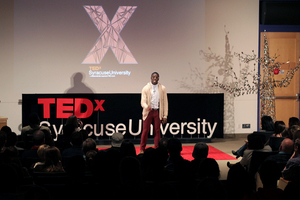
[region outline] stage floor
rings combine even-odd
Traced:
[[[215,138],[211,139],[211,142],[207,144],[229,155],[233,156],[231,152],[232,150],[236,150],[242,146],[247,137],[247,134],[238,134],[234,135],[225,135],[224,138]],[[217,161],[219,165],[220,171],[221,177],[220,175],[220,180],[226,180],[228,171],[227,162],[235,163],[239,161],[240,161],[241,158],[240,158],[236,160],[217,160]],[[181,145],[186,146],[192,146],[196,144],[194,143],[184,143]],[[99,148],[110,147],[110,145],[98,145]],[[153,146],[153,144],[148,144],[147,147],[149,147]],[[139,147],[139,144],[135,144],[136,147]]]

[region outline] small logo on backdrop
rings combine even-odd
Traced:
[[[108,77],[125,76],[130,76],[131,72],[132,71],[123,70],[125,71],[109,70],[100,70],[103,68],[100,66],[89,66],[89,76],[92,77]]]
[[[82,64],[100,64],[102,60],[110,47],[116,58],[120,64],[137,64],[137,62],[127,46],[121,37],[120,33],[137,7],[138,6],[120,6],[116,12],[112,20],[110,21],[107,16],[102,6],[93,6],[89,5],[83,7],[89,15],[92,20],[99,31],[100,32],[100,36],[97,40],[94,46],[90,51],[84,60]]]

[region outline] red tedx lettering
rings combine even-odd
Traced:
[[[50,118],[50,104],[55,104],[55,98],[41,98],[43,99],[38,99],[38,104],[43,104],[43,110],[44,110],[43,114],[43,118]]]
[[[75,111],[74,115],[79,118],[87,118],[91,116],[93,112],[93,104],[89,99],[85,99],[77,98],[75,100],[75,106],[74,111]],[[83,114],[81,111],[81,106],[82,104],[86,105],[87,109]]]
[[[71,98],[58,98],[57,101],[57,118],[67,118],[71,115],[73,115],[73,112],[71,112],[65,113],[65,111],[73,111],[73,105],[64,105],[67,104],[73,104],[73,99]]]
[[[103,107],[104,106],[102,106],[105,101],[106,100],[100,100],[100,101],[96,99],[95,100],[95,101],[97,105],[94,110],[94,111],[98,111],[100,108],[100,111],[105,111]]]
[[[95,109],[92,101],[88,99],[82,98],[56,98],[58,99],[52,98],[39,98],[38,100],[38,104],[42,104],[43,106],[43,118],[50,118],[50,105],[56,103],[56,117],[59,118],[67,118],[74,113],[74,115],[78,117],[79,118],[86,118],[90,117],[93,113],[95,111],[106,111],[103,107],[103,102],[104,104],[105,100],[98,100],[96,99],[94,100],[96,104]],[[82,112],[82,105],[85,105],[87,109],[85,110],[87,111]]]

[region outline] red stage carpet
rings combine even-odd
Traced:
[[[209,148],[208,158],[212,158],[216,160],[236,160],[236,158],[225,153],[209,145],[208,144]],[[183,149],[181,153],[182,157],[186,159],[187,160],[193,160],[192,154],[194,146],[183,146]]]
[[[236,160],[236,158],[225,153],[209,145],[209,149],[208,158],[212,158],[216,160]],[[183,146],[183,149],[181,153],[182,157],[187,160],[193,160],[192,154],[194,146]],[[136,147],[136,152],[139,153],[140,151],[140,147]],[[99,150],[106,149],[107,149],[107,147],[105,148],[98,148]]]

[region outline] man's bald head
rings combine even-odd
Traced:
[[[294,143],[291,139],[287,138],[285,138],[282,142],[280,147],[280,151],[282,151],[288,153],[292,153],[294,149]]]

